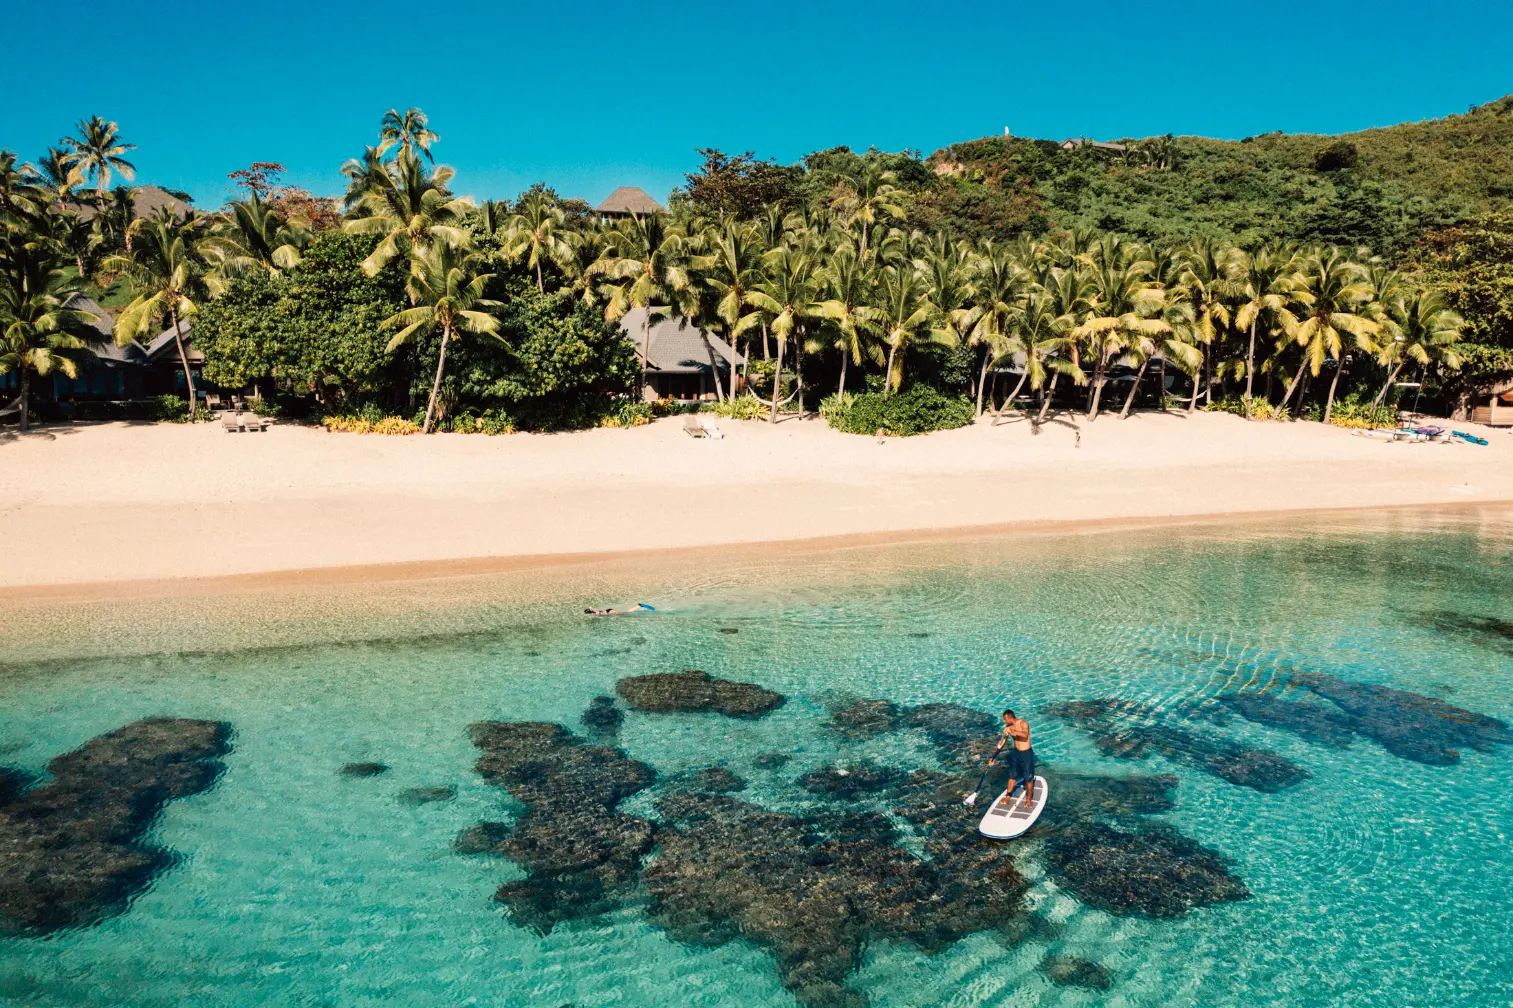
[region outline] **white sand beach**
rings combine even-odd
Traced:
[[[779,423],[721,421],[724,440],[695,440],[676,417],[639,428],[546,435],[393,437],[342,434],[286,423],[261,434],[227,434],[217,425],[80,425],[0,438],[0,494],[9,536],[0,556],[0,586],[9,589],[155,579],[205,578],[382,564],[429,564],[410,573],[446,573],[447,561],[649,550],[1028,523],[1062,523],[1314,509],[1513,501],[1513,435],[1458,423],[1490,440],[1490,445],[1381,443],[1316,423],[1249,423],[1230,415],[1172,413],[1049,424],[1036,436],[1021,420],[882,442],[830,431],[819,418]]]

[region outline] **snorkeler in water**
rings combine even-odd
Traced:
[[[590,615],[599,616],[635,614],[646,611],[655,611],[653,607],[644,603],[638,603],[635,607],[626,609],[604,608],[600,609],[590,608],[585,608],[584,613]]]

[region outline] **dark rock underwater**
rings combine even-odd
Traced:
[[[66,928],[91,925],[124,910],[135,896],[175,860],[172,852],[140,842],[142,837],[169,801],[209,790],[225,768],[218,758],[229,752],[230,725],[215,721],[156,717],[140,720],[94,738],[48,763],[51,780],[23,792],[13,786],[11,797],[0,806],[0,933],[40,935]]]

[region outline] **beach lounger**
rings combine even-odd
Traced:
[[[708,432],[703,425],[699,416],[691,414],[684,416],[683,430],[692,437],[698,438],[709,437]]]
[[[268,424],[268,419],[252,413],[244,414],[243,422],[245,429],[250,432],[261,432],[265,430]]]
[[[241,423],[237,416],[230,412],[225,412],[222,417],[222,421],[223,427],[226,432],[239,432],[241,429]]]
[[[716,420],[711,416],[706,416],[701,418],[701,422],[706,436],[713,440],[723,439],[724,435],[722,431],[718,428]]]

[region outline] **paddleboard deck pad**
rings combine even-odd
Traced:
[[[1026,801],[1027,789],[1021,787],[1017,795],[1010,799],[1006,790],[988,807],[980,822],[979,830],[982,835],[996,839],[1010,839],[1022,835],[1037,821],[1048,799],[1048,785],[1043,777],[1037,775],[1034,779],[1034,805],[1028,805]]]

